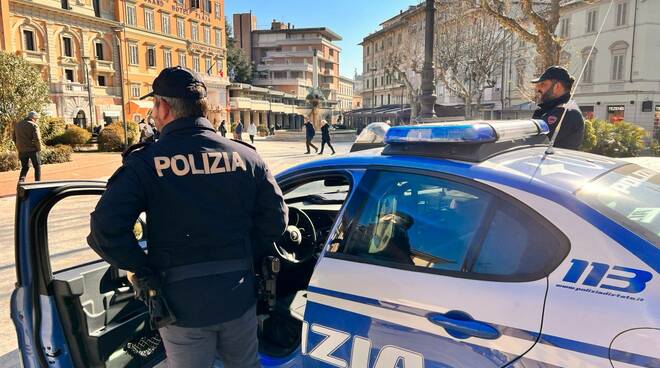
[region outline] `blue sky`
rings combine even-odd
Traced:
[[[312,27],[327,27],[342,36],[343,40],[337,43],[342,50],[340,57],[340,74],[352,78],[356,67],[359,74],[362,69],[362,48],[358,45],[364,37],[376,30],[381,22],[399,13],[399,11],[419,2],[418,0],[325,0],[318,1],[299,0],[225,0],[225,13],[229,22],[232,22],[232,14],[252,11],[257,19],[257,25],[259,29],[269,29],[272,20],[276,19],[285,23],[293,23],[297,28]]]

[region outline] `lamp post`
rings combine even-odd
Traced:
[[[118,34],[123,31],[123,28],[113,28],[115,39],[117,42],[117,52],[119,63],[120,85],[120,89],[122,109],[122,116],[124,132],[124,150],[128,149],[128,137],[126,116],[125,105],[126,107],[124,87],[124,82],[123,65],[121,49],[121,40]]]
[[[374,116],[375,112],[376,97],[375,94],[375,82],[376,78],[375,77],[375,72],[378,70],[374,67],[373,66],[370,70],[372,73],[372,88],[371,115],[372,123],[375,118]]]
[[[435,117],[435,113],[434,109],[436,98],[435,94],[434,73],[433,51],[435,20],[435,0],[426,0],[425,7],[425,37],[424,62],[422,71],[421,94],[420,96],[421,110],[419,114],[419,118],[426,119]]]
[[[91,85],[89,75],[89,69],[87,63],[88,63],[90,58],[88,56],[84,56],[82,57],[83,61],[83,66],[85,74],[88,94],[89,112],[90,127],[93,132],[94,125],[93,114],[92,115],[93,109],[93,102],[92,98]]]

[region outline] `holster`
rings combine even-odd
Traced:
[[[158,329],[176,322],[176,317],[170,308],[165,297],[161,281],[156,275],[149,275],[148,276],[136,277],[133,286],[136,298],[144,302],[148,309],[149,316],[152,329]]]

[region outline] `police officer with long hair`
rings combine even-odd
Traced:
[[[154,304],[153,313],[163,313],[163,306],[167,307],[167,318],[155,320],[166,350],[169,367],[210,367],[218,355],[226,367],[258,367],[255,277],[252,268],[252,248],[273,243],[283,232],[287,224],[287,209],[280,190],[267,166],[255,151],[247,145],[219,136],[206,118],[208,107],[206,87],[199,74],[182,67],[165,68],[153,82],[153,92],[146,96],[153,98],[154,106],[151,114],[161,135],[156,143],[145,142],[132,147],[124,155],[123,164],[108,181],[107,188],[91,217],[91,232],[88,238],[90,246],[113,266],[135,273],[135,280],[154,280],[146,283],[162,301]],[[137,218],[142,212],[146,213],[148,252],[141,250],[132,231]]]

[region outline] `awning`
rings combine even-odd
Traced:
[[[120,111],[104,111],[103,114],[106,117],[115,118],[119,118],[120,116]]]
[[[152,109],[153,107],[153,101],[149,100],[132,100],[131,103],[137,105],[137,108],[144,109]]]

